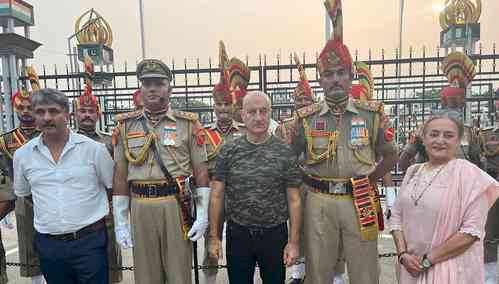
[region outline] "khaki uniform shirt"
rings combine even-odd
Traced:
[[[92,132],[88,132],[78,128],[77,133],[80,134],[84,135],[92,139],[105,145],[108,150],[109,150],[111,155],[113,155],[112,139],[110,134],[108,133],[101,132],[96,130]]]
[[[298,115],[300,119],[297,128],[297,136],[293,138],[292,145],[297,154],[305,153],[305,161],[303,169],[306,174],[320,178],[331,179],[346,179],[360,175],[367,175],[374,170],[377,156],[382,156],[386,153],[397,151],[392,143],[393,129],[389,129],[388,121],[384,117],[381,104],[375,102],[363,103],[350,99],[342,119],[336,121],[326,103],[315,104],[299,110]],[[320,154],[323,158],[316,158]],[[309,130],[305,131],[307,126]]]
[[[164,180],[166,178],[154,157],[151,147],[145,153],[145,160],[141,163],[131,163],[128,158],[138,158],[141,150],[148,146],[146,144],[147,137],[140,121],[143,118],[146,122],[150,132],[155,134],[156,140],[156,146],[161,157],[167,169],[172,177],[188,176],[193,174],[193,166],[207,161],[207,157],[204,136],[196,114],[172,110],[170,110],[153,126],[146,115],[141,112],[134,112],[116,116],[118,124],[113,134],[114,138],[113,144],[115,144],[114,157],[116,162],[125,165],[128,169],[128,181],[153,180]]]
[[[218,127],[217,122],[204,126],[205,136],[205,141],[208,160],[208,171],[211,176],[214,172],[216,162],[216,158],[220,150],[221,146],[229,142],[231,142],[235,139],[244,135],[246,131],[245,132],[244,124],[239,122],[233,121],[231,127],[225,133]]]
[[[2,173],[0,179],[0,201],[11,200],[15,200],[16,198],[12,188],[13,170],[12,159],[14,154],[16,150],[25,144],[30,140],[41,133],[37,130],[26,131],[19,127],[0,135],[0,168]]]
[[[499,170],[499,128],[491,127],[480,130],[479,139],[483,157],[485,158],[485,165],[484,170],[491,172],[495,172],[496,174],[495,178],[499,177],[498,176]]]

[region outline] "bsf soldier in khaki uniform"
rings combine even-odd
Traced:
[[[294,111],[293,116],[282,121],[276,130],[275,135],[290,144],[292,144],[291,140],[296,132],[298,120],[297,111],[302,108],[312,105],[316,100],[315,96],[310,86],[304,69],[296,53],[294,55],[294,59],[300,75],[300,80],[294,90],[292,96],[294,104]],[[302,228],[300,239],[300,253],[301,255],[298,261],[303,263],[293,265],[289,268],[291,275],[291,279],[289,284],[298,284],[303,283],[305,276],[305,259],[304,252],[305,254],[304,241],[304,231]],[[343,283],[343,275],[345,271],[345,264],[342,258],[341,247],[339,251],[338,263],[335,267],[334,274],[335,275],[333,283],[335,284],[339,284]],[[305,204],[306,190],[302,190],[302,204]],[[303,163],[303,158],[299,160]]]
[[[13,194],[11,181],[13,176],[12,167],[12,158],[16,150],[40,133],[35,126],[31,106],[31,93],[24,90],[15,94],[12,99],[13,105],[20,122],[18,127],[0,136],[0,146],[2,157],[2,170],[6,173],[2,191],[2,201],[8,200],[12,203],[15,198]],[[23,198],[18,198],[15,202],[15,208],[18,237],[19,261],[23,264],[27,264],[20,267],[20,273],[21,277],[31,277],[34,284],[43,283],[43,277],[39,266],[40,264],[38,255],[33,246],[34,233],[33,216],[33,210],[32,203]],[[32,67],[28,67],[26,71],[31,84],[32,90],[35,91],[39,89],[38,80],[38,76]]]
[[[76,100],[76,111],[77,133],[84,135],[94,140],[104,144],[113,155],[111,140],[111,136],[101,132],[96,129],[97,120],[100,115],[100,107],[96,98],[92,93],[92,84],[91,77],[87,76],[85,79],[86,82],[84,94]],[[116,241],[116,237],[114,229],[114,220],[112,212],[105,217],[108,238],[107,247],[107,251],[109,266],[109,279],[110,283],[118,283],[122,281],[123,277],[121,269],[122,261],[121,250]],[[93,65],[90,58],[86,58],[85,67],[86,73],[92,76],[93,70]],[[111,189],[108,189],[108,196],[111,201],[112,194]]]
[[[227,70],[226,54],[224,44],[220,40],[220,59],[221,75],[220,82],[216,84],[212,92],[214,102],[213,107],[216,118],[216,121],[204,127],[206,148],[208,161],[208,172],[211,180],[215,170],[216,158],[221,148],[225,143],[230,142],[244,134],[245,130],[244,124],[234,120],[234,113],[237,106],[237,102],[233,100],[231,93],[228,74],[232,73]],[[205,239],[203,266],[214,266],[218,265],[218,259],[208,257],[208,238],[206,234]],[[206,284],[216,284],[217,269],[204,269],[205,279]],[[245,65],[237,69],[244,70]],[[219,232],[224,230],[220,227]],[[238,76],[232,76],[233,79]],[[243,94],[240,99],[245,96]]]
[[[497,260],[499,237],[499,203],[496,201],[489,211],[485,228],[484,253],[486,284],[496,283],[497,275]],[[499,180],[499,113],[496,106],[496,115],[495,126],[485,128],[480,131],[480,144],[484,160],[483,169],[493,177]]]
[[[466,88],[471,82],[475,74],[475,67],[471,59],[463,53],[459,52],[453,52],[446,57],[442,63],[441,67],[444,74],[448,79],[449,85],[441,90],[440,96],[442,108],[448,110],[452,110],[464,120],[464,111],[466,92]],[[461,144],[455,156],[460,159],[466,159],[480,167],[480,148],[478,138],[478,129],[471,124],[464,122],[465,129]],[[402,170],[406,169],[411,165],[411,161],[417,156],[419,162],[425,162],[427,158],[426,152],[419,133],[416,133],[405,147],[400,156],[399,164]]]
[[[304,230],[305,234],[305,254],[307,259],[305,284],[330,283],[338,257],[338,249],[341,242],[348,269],[350,284],[377,284],[379,280],[378,263],[377,238],[382,218],[378,197],[372,186],[395,165],[397,157],[396,150],[392,142],[394,131],[387,124],[381,104],[375,102],[363,103],[349,97],[353,78],[352,67],[352,59],[348,49],[342,42],[342,22],[341,1],[326,2],[326,6],[335,26],[333,39],[328,41],[318,60],[319,82],[325,94],[325,102],[311,105],[298,111],[298,127],[295,136],[292,140],[292,146],[299,155],[304,154],[304,183],[308,190],[305,206]],[[376,165],[376,157],[382,157],[381,161]]]
[[[137,65],[137,75],[142,84],[141,92],[144,105],[144,112],[135,112],[116,116],[117,125],[113,134],[116,164],[113,188],[113,209],[117,240],[123,248],[133,247],[135,269],[134,273],[136,283],[155,283],[182,284],[191,283],[192,250],[190,240],[195,241],[202,237],[208,225],[207,213],[210,189],[206,162],[207,158],[203,130],[195,114],[172,110],[169,106],[169,98],[172,91],[170,84],[172,77],[171,71],[161,60],[145,59]],[[195,200],[197,215],[193,223],[190,199]],[[128,218],[130,204],[133,245],[131,240]],[[194,175],[197,188],[189,185],[188,177]]]

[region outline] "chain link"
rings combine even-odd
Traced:
[[[198,270],[211,269],[225,269],[229,266],[225,265],[198,265],[197,268]],[[17,267],[38,267],[39,265],[21,263],[13,262],[6,262],[6,266]],[[110,267],[110,270],[133,271],[134,270],[134,266],[125,266],[121,267]],[[379,258],[392,257],[396,257],[398,253],[384,253],[378,255]],[[297,260],[295,264],[303,264],[306,262],[302,260]],[[195,269],[194,265],[191,269]]]

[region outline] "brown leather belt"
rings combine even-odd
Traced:
[[[307,175],[303,175],[303,182],[313,188],[312,191],[326,194],[337,195],[351,195],[353,191],[352,185],[350,181],[345,182],[322,181],[313,178]]]
[[[168,196],[175,195],[179,193],[179,189],[177,184],[170,184],[166,182],[131,182],[131,190],[133,194],[137,197],[142,198],[155,198]]]
[[[70,241],[77,240],[82,238],[92,233],[100,230],[101,229],[106,227],[105,218],[103,218],[74,232],[73,233],[61,234],[53,235],[55,234],[40,234],[48,238],[57,240]]]

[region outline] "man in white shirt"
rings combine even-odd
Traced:
[[[108,263],[106,250],[107,238],[104,217],[110,212],[105,188],[111,188],[114,163],[105,146],[82,135],[73,132],[68,128],[69,116],[69,102],[62,92],[52,89],[42,89],[33,94],[32,102],[35,121],[42,134],[17,150],[14,156],[14,189],[16,196],[32,198],[34,211],[34,227],[36,231],[34,245],[40,256],[41,270],[48,283],[108,283]]]

